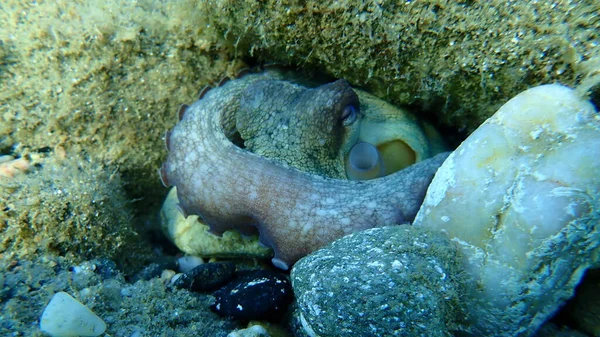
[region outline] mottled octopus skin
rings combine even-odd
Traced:
[[[252,152],[280,163],[314,174],[335,178],[346,178],[345,155],[358,140],[361,122],[360,105],[356,94],[346,81],[312,90],[299,83],[303,80],[295,73],[278,69],[270,69],[259,74],[247,75],[237,81],[244,83],[250,83],[243,92],[240,99],[240,107],[235,114],[236,128],[243,140],[244,147]],[[327,87],[336,88],[342,93],[340,104],[326,104],[334,97],[329,93],[324,92]],[[351,107],[352,114],[346,118],[342,118],[346,106]]]
[[[340,237],[363,229],[413,221],[433,176],[448,154],[440,154],[385,177],[363,181],[355,181],[327,178],[301,171],[260,156],[237,146],[229,139],[235,132],[236,112],[240,107],[240,97],[253,79],[249,81],[233,80],[207,92],[201,99],[184,109],[181,120],[167,135],[168,158],[160,170],[161,179],[166,186],[176,186],[181,209],[186,214],[196,214],[210,226],[212,232],[219,234],[229,229],[236,229],[248,234],[258,229],[260,241],[274,249],[273,265],[286,270],[300,258]],[[339,105],[334,111],[342,109],[353,92],[345,80],[340,80],[315,89],[322,91],[311,99],[330,105]]]

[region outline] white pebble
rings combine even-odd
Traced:
[[[267,330],[263,327],[259,325],[255,325],[246,329],[238,330],[232,332],[227,335],[227,337],[270,337],[270,335]]]
[[[184,256],[178,259],[179,268],[180,272],[185,273],[191,270],[199,265],[203,264],[204,262],[202,258],[195,256]]]
[[[98,336],[104,333],[106,329],[106,325],[102,319],[95,314],[88,308],[65,292],[58,292],[53,297],[46,307],[40,319],[40,329],[54,337],[87,336]]]

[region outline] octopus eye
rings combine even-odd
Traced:
[[[356,121],[357,117],[357,110],[355,106],[351,104],[344,106],[344,108],[341,116],[341,120],[344,126],[346,126],[350,125]]]

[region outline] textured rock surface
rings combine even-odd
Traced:
[[[207,336],[224,337],[232,330],[246,327],[245,324],[222,318],[208,309],[213,298],[210,294],[195,293],[185,290],[167,288],[161,279],[139,280],[135,284],[126,282],[122,274],[105,277],[98,273],[99,269],[87,268],[75,272],[69,262],[62,258],[52,257],[38,257],[34,261],[20,260],[16,263],[7,264],[0,259],[0,298],[3,302],[0,306],[0,336],[42,336],[39,327],[40,316],[55,292],[62,291],[70,293],[107,323],[106,335],[115,336],[163,336],[167,337],[190,336]]]
[[[600,9],[596,0],[571,0],[558,2],[524,1],[509,4],[504,0],[481,1],[317,1],[291,2],[282,7],[279,1],[243,2],[232,0],[209,0],[200,9],[211,28],[219,31],[235,44],[238,53],[287,64],[300,64],[307,68],[315,66],[338,78],[346,78],[354,85],[363,87],[392,103],[416,105],[435,112],[437,120],[471,132],[496,111],[501,104],[531,86],[558,81],[574,86],[577,80],[589,75],[600,76],[600,37],[597,33],[600,23],[596,14]]]
[[[69,156],[65,158],[55,153],[45,154],[38,154],[27,173],[18,174],[11,178],[0,176],[0,256],[9,259],[30,258],[47,254],[58,254],[66,257],[75,262],[90,258],[107,257],[111,258],[120,257],[119,264],[131,266],[139,266],[151,256],[149,247],[142,245],[132,227],[132,211],[119,174],[101,163],[77,156]]]
[[[279,272],[267,270],[252,270],[238,273],[237,278],[232,281],[214,293],[215,299],[215,303],[211,306],[211,310],[221,315],[242,320],[267,320],[276,321],[280,319],[286,311],[288,306],[294,297],[290,282],[287,276]]]
[[[201,85],[217,80],[238,65],[226,51],[228,44],[209,29],[196,23],[203,19],[192,2],[165,3],[160,1],[130,2],[119,0],[100,0],[37,2],[7,0],[0,5],[0,89],[0,153],[9,153],[19,143],[23,156],[38,148],[62,146],[70,153],[83,152],[94,161],[111,166],[122,174],[132,199],[141,198],[131,205],[138,209],[157,206],[165,193],[156,179],[155,170],[165,153],[161,138],[162,132],[174,119],[171,113],[178,105],[195,97]],[[139,213],[151,213],[146,208]]]
[[[528,336],[543,324],[573,292],[586,269],[600,265],[600,117],[591,104],[566,87],[555,84],[532,88],[513,98],[462,143],[441,167],[429,188],[426,198],[415,220],[415,225],[446,232],[460,248],[468,280],[466,300],[475,335]]]
[[[35,2],[8,0],[1,3],[0,16],[0,88],[0,152],[8,151],[15,143],[31,149],[61,145],[69,151],[85,150],[92,158],[115,164],[123,174],[133,198],[144,198],[133,207],[155,207],[165,195],[153,173],[165,155],[160,138],[161,131],[174,121],[172,113],[180,103],[191,101],[203,86],[220,79],[224,74],[233,75],[240,64],[236,60],[258,58],[262,61],[298,65],[306,69],[346,79],[396,104],[413,104],[431,111],[438,120],[457,128],[474,129],[504,101],[530,85],[558,81],[571,85],[599,68],[598,2],[572,0],[555,3],[540,1],[522,1],[510,5],[500,0],[483,2],[465,1],[456,2],[310,1],[281,4],[277,1],[248,2],[230,1],[137,1],[107,0]]]
[[[302,259],[292,269],[292,284],[304,322],[304,328],[316,336],[451,336],[450,330],[455,329],[461,317],[459,297],[460,289],[459,277],[460,273],[456,249],[444,234],[406,225],[371,229],[346,236]]]

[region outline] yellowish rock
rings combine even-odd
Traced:
[[[172,188],[164,202],[160,214],[161,224],[163,231],[172,242],[181,250],[187,254],[202,257],[237,258],[253,258],[266,259],[272,257],[272,250],[259,244],[257,235],[247,237],[243,237],[238,231],[232,230],[228,230],[220,237],[209,232],[209,227],[200,221],[196,215],[190,215],[186,219],[177,207],[178,201],[176,192],[176,188]]]

